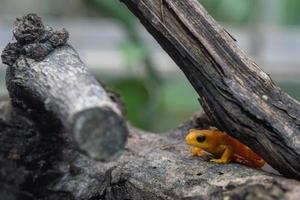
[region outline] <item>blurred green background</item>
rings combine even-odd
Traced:
[[[4,45],[11,40],[10,28],[14,18],[30,12],[34,12],[42,15],[45,21],[56,27],[66,27],[71,35],[71,41],[95,76],[114,90],[120,93],[126,106],[128,117],[132,124],[143,129],[156,132],[164,132],[174,127],[187,119],[195,112],[201,109],[195,92],[178,68],[141,26],[138,21],[119,0],[25,0],[21,1],[15,0],[0,0],[0,46],[2,50]],[[264,68],[282,88],[295,98],[300,100],[300,61],[299,57],[300,51],[300,0],[199,0],[212,16],[225,27],[238,40],[238,44]],[[5,95],[4,76],[4,66],[0,74],[1,88],[0,93]]]

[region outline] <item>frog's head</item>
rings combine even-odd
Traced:
[[[210,148],[215,142],[213,135],[214,131],[212,130],[204,130],[190,129],[189,132],[185,138],[186,143],[189,145],[202,148],[203,149]]]

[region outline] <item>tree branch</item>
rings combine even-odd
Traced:
[[[86,66],[82,62],[77,53],[70,45],[66,44],[68,38],[68,34],[66,30],[54,31],[50,28],[44,26],[40,18],[34,14],[29,14],[22,18],[16,20],[13,33],[17,41],[16,43],[9,43],[3,52],[1,57],[4,63],[9,65],[6,72],[6,83],[13,105],[30,113],[33,118],[39,122],[41,128],[48,131],[54,128],[56,129],[52,131],[66,131],[70,133],[79,150],[88,155],[96,159],[105,160],[110,160],[121,154],[126,142],[128,132],[125,120],[122,115],[122,111],[117,103],[113,101],[105,90],[88,71]]]
[[[300,104],[289,96],[276,86],[268,75],[264,72],[240,50],[235,41],[224,29],[214,21],[197,1],[193,0],[122,0],[166,51],[183,71],[201,98],[203,109],[215,126],[243,142],[259,154],[273,167],[287,177],[300,179]]]

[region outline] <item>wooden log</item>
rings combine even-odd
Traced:
[[[192,127],[206,128],[209,124],[204,115],[197,115],[191,120],[166,135],[159,135],[151,133],[146,133],[131,127],[127,144],[122,156],[112,162],[99,162],[74,150],[72,143],[68,142],[71,135],[66,133],[64,138],[57,133],[47,134],[36,128],[38,124],[27,117],[26,113],[19,111],[15,108],[12,109],[8,101],[0,100],[0,193],[2,198],[10,200],[20,199],[25,200],[47,200],[51,199],[64,200],[80,200],[103,199],[109,200],[128,199],[135,200],[150,199],[262,199],[275,200],[279,199],[292,200],[299,198],[300,185],[298,181],[284,178],[237,164],[230,164],[224,165],[212,163],[191,155],[188,146],[184,143],[183,139],[188,129]]]
[[[61,131],[69,132],[80,151],[96,159],[105,161],[113,159],[120,154],[125,145],[128,131],[126,121],[122,115],[122,111],[117,103],[112,101],[109,94],[105,90],[88,71],[87,67],[83,63],[80,59],[77,53],[70,45],[66,44],[68,37],[66,30],[54,31],[50,28],[44,26],[40,18],[34,14],[30,14],[16,20],[13,32],[17,42],[7,45],[2,54],[2,61],[8,65],[6,73],[6,83],[13,105],[17,107],[30,112],[34,119],[39,121],[40,127],[45,130],[60,127]]]
[[[260,155],[273,167],[287,177],[300,179],[300,104],[275,85],[269,76],[264,72],[249,58],[239,49],[234,38],[223,28],[214,21],[200,4],[195,0],[122,0],[137,17],[146,28],[179,66],[200,96],[204,110],[214,125],[249,146]]]

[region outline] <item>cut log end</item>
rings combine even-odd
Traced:
[[[59,133],[68,131],[76,144],[74,148],[97,160],[106,161],[110,161],[117,157],[124,148],[128,132],[125,119],[121,116],[122,110],[122,106],[112,99],[110,93],[105,90],[89,72],[77,53],[67,42],[69,35],[65,29],[59,30],[55,30],[50,27],[43,25],[41,18],[35,14],[29,14],[16,20],[13,32],[16,42],[8,44],[3,51],[1,57],[3,63],[8,65],[6,76],[6,82],[8,91],[14,106],[27,112],[43,132],[53,133],[54,132]]]
[[[74,139],[80,149],[80,151],[89,156],[95,159],[102,161],[110,161],[118,157],[121,153],[126,143],[128,132],[127,126],[123,118],[116,114],[111,108],[105,107],[102,108],[96,107],[94,108],[88,109],[78,113],[73,117],[72,131],[74,134]]]

